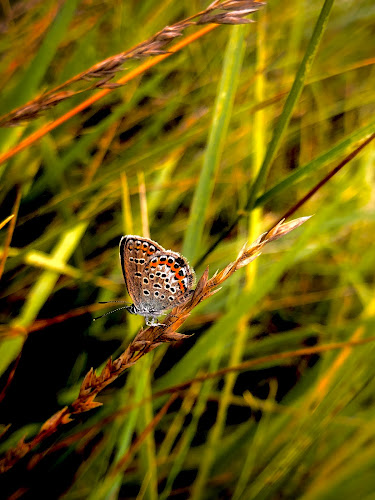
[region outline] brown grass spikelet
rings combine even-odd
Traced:
[[[109,359],[99,375],[92,367],[82,381],[78,396],[72,404],[64,408],[51,417],[44,423],[39,432],[28,444],[23,439],[0,460],[0,472],[4,472],[9,469],[46,438],[55,432],[64,425],[72,420],[72,416],[88,411],[102,405],[102,403],[95,401],[97,395],[123,372],[137,362],[140,358],[164,343],[169,343],[183,340],[191,336],[177,332],[178,328],[186,321],[192,311],[199,303],[220,291],[220,285],[236,271],[246,265],[259,256],[264,245],[289,233],[307,221],[311,217],[302,217],[286,223],[282,220],[267,232],[262,234],[252,245],[243,247],[235,261],[231,262],[223,270],[216,272],[209,280],[208,275],[209,271],[208,266],[198,281],[191,298],[188,302],[174,308],[166,317],[163,324],[155,325],[140,330],[122,354],[115,360]]]
[[[83,92],[100,88],[104,89],[113,90],[124,85],[120,83],[108,83],[119,71],[123,71],[123,64],[129,60],[136,60],[168,53],[167,47],[176,37],[181,37],[186,29],[194,25],[221,24],[244,24],[254,22],[244,17],[260,9],[265,3],[249,0],[225,0],[221,2],[213,2],[208,8],[170,26],[165,27],[150,38],[128,50],[112,56],[98,63],[54,88],[33,99],[27,103],[0,117],[0,127],[11,127],[16,126],[23,122],[38,118],[42,112],[55,106],[59,103],[71,97]],[[76,90],[65,90],[78,82],[90,81],[98,79],[93,85]]]
[[[57,425],[69,423],[72,420],[67,413],[68,406],[67,408],[67,406],[63,408],[63,409],[56,413],[43,424],[41,428],[41,432],[43,432],[47,433],[52,429],[54,429]]]

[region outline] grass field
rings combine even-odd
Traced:
[[[374,292],[375,166],[375,3],[371,0],[268,1],[264,6],[248,0],[228,0],[205,4],[202,0],[120,1],[79,0],[4,2],[0,24],[0,298],[0,496],[11,499],[146,499],[323,500],[375,498],[375,296]],[[117,306],[103,301],[129,300],[117,255],[122,234],[144,235],[185,256],[196,273],[197,288],[192,301],[172,311],[163,326],[146,328],[144,318],[121,310],[93,322],[95,318]],[[276,224],[310,216],[298,227]]]

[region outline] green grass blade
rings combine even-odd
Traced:
[[[60,274],[51,270],[46,270],[41,274],[39,278],[33,286],[18,318],[13,322],[14,326],[25,327],[29,326],[34,320],[52,292]],[[63,235],[52,253],[52,259],[56,261],[57,265],[63,264],[67,262],[80,243],[82,237],[87,227],[87,223],[81,222]],[[23,338],[15,338],[3,342],[0,346],[0,374],[4,371],[9,364],[18,354],[23,342]]]
[[[216,172],[219,164],[224,146],[233,104],[238,79],[241,69],[244,52],[244,27],[233,26],[224,57],[223,69],[214,108],[212,122],[202,168],[192,202],[188,224],[184,240],[183,253],[188,259],[192,260],[196,257],[202,237],[208,208],[213,190]]]
[[[270,167],[292,116],[293,110],[297,103],[303,89],[306,77],[310,70],[316,55],[322,38],[327,25],[329,16],[334,2],[334,0],[326,0],[322,8],[309,43],[300,66],[297,72],[293,85],[285,103],[283,110],[275,128],[274,133],[258,175],[253,184],[247,205],[247,209],[250,210],[254,207],[257,195],[262,187]]]
[[[57,11],[56,16],[51,25],[36,55],[25,72],[21,80],[17,86],[3,103],[7,108],[12,109],[25,103],[32,98],[40,85],[58,49],[59,45],[63,39],[73,18],[79,0],[70,0],[63,2],[62,8]]]
[[[316,171],[331,162],[341,157],[348,149],[350,147],[356,144],[359,140],[364,139],[370,134],[375,131],[375,119],[367,125],[355,131],[336,145],[306,164],[294,171],[281,181],[261,195],[256,201],[255,205],[256,207],[264,205],[268,201],[273,199],[275,195],[287,189],[299,180]]]
[[[58,49],[59,45],[64,38],[75,13],[78,2],[78,0],[66,0],[60,8],[36,55],[27,68],[22,78],[6,98],[2,99],[1,114],[18,107],[25,103],[34,97]],[[19,130],[13,129],[2,130],[0,134],[0,146],[6,142],[6,147],[9,148],[19,139]]]
[[[221,394],[216,421],[209,435],[196,480],[193,487],[192,498],[196,500],[201,497],[207,486],[207,482],[224,432],[228,409],[232,396],[238,373],[229,373],[224,380],[224,386]],[[263,14],[256,26],[257,30],[257,56],[255,88],[255,103],[264,101],[265,79],[263,69],[266,63],[266,51],[265,32],[266,20]],[[249,140],[253,139],[254,163],[252,167],[252,177],[255,178],[263,160],[266,145],[265,110],[261,110],[255,115],[253,131]],[[229,366],[237,365],[242,361],[249,333],[248,322],[250,317],[244,316],[238,325],[237,331],[229,357]],[[255,210],[250,213],[248,224],[248,241],[254,241],[261,232],[261,217],[260,210]],[[250,290],[256,281],[258,260],[246,268],[246,282],[243,290]],[[241,292],[235,284],[233,287],[236,298]]]

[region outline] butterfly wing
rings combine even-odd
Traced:
[[[126,235],[121,238],[120,243],[120,260],[125,283],[129,294],[137,308],[144,303],[145,296],[143,293],[144,285],[143,280],[145,276],[144,271],[145,266],[149,259],[157,252],[162,252],[166,250],[153,240],[135,235]]]
[[[191,289],[195,280],[195,275],[186,258],[175,252],[168,250],[159,250],[150,257],[144,269],[145,277],[147,281],[149,296],[149,303],[151,308],[156,311],[165,311],[188,301],[192,293]]]

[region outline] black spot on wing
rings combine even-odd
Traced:
[[[186,264],[184,260],[180,257],[177,257],[175,261],[177,265],[178,264],[180,267],[184,267]]]

